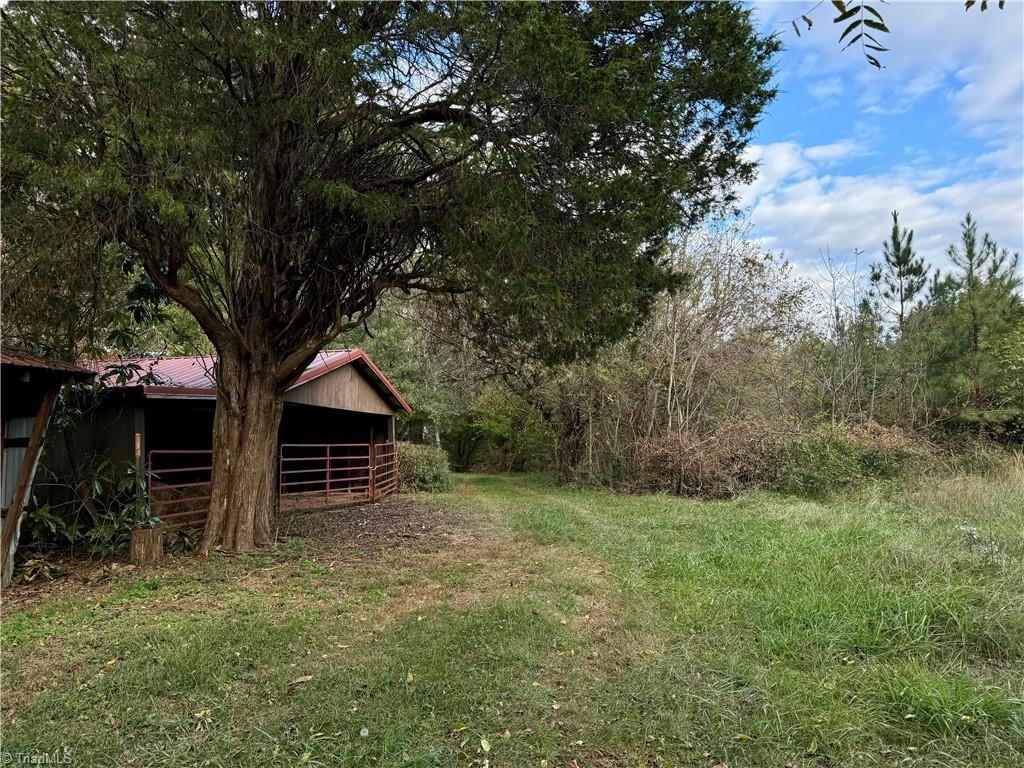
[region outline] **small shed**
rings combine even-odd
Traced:
[[[169,527],[186,528],[203,525],[208,505],[216,388],[213,356],[190,356],[98,361],[90,364],[104,385],[99,401],[84,410],[83,422],[72,437],[75,455],[102,454],[115,463],[132,465],[147,481],[151,511]],[[321,506],[369,500],[397,489],[397,468],[394,443],[396,413],[412,411],[395,387],[362,349],[323,350],[287,391],[278,436],[279,499],[291,507],[306,501]]]
[[[0,351],[0,370],[2,394],[1,428],[2,444],[0,466],[0,500],[2,508],[2,583],[5,587],[12,577],[14,556],[19,540],[23,511],[30,494],[47,427],[55,407],[59,391],[64,384],[72,380],[87,381],[94,377],[94,372],[66,363],[49,360],[27,352],[9,349]]]

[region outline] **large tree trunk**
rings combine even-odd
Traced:
[[[214,423],[212,484],[209,515],[200,546],[200,553],[205,554],[216,548],[233,552],[249,551],[271,543],[271,518],[275,496],[277,434],[283,408],[284,387],[276,383],[269,359],[260,360],[236,351],[219,351],[216,373],[218,392]]]

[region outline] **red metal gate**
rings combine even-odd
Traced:
[[[279,508],[287,510],[336,507],[367,502],[395,493],[398,485],[397,459],[395,442],[382,443],[308,444],[285,444],[280,447],[278,473]],[[186,529],[203,528],[208,515],[212,472],[212,450],[150,450],[147,459],[147,489],[151,515],[161,520],[167,529]]]
[[[281,509],[323,508],[368,502],[397,491],[397,460],[394,442],[382,443],[306,444],[283,444],[280,451],[279,466],[279,503]]]
[[[160,519],[167,529],[202,528],[205,524],[209,508],[212,467],[212,450],[150,450],[147,459],[147,492],[151,515]]]

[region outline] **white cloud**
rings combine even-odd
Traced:
[[[945,247],[959,237],[959,224],[966,210],[1003,246],[1024,251],[1024,3],[1007,4],[1006,9],[965,12],[961,1],[896,3],[879,6],[892,32],[885,41],[893,50],[879,55],[886,68],[879,71],[868,65],[856,47],[841,52],[831,6],[823,2],[814,16],[814,29],[798,38],[783,31],[786,48],[779,75],[787,93],[802,89],[818,102],[836,97],[849,114],[836,128],[851,137],[811,146],[792,140],[751,147],[749,156],[761,161],[762,175],[741,194],[750,207],[754,231],[767,247],[784,252],[806,273],[814,272],[826,247],[834,257],[851,257],[855,249],[863,249],[859,269],[877,259],[891,223],[890,211],[897,208],[903,225],[914,229],[918,251],[935,265],[946,265]],[[885,116],[907,113],[912,120],[920,109],[924,132],[927,118],[943,118],[960,138],[941,148],[906,129],[908,115],[900,119],[900,134],[893,133]],[[763,30],[776,31],[798,12],[792,4],[756,3]],[[855,158],[868,155],[907,159],[903,164],[860,166]]]
[[[815,98],[820,101],[825,101],[842,94],[844,90],[842,80],[837,76],[833,76],[813,83],[807,87],[808,92]]]
[[[831,163],[857,155],[866,153],[866,149],[858,142],[852,139],[843,139],[838,141],[826,144],[812,146],[805,149],[804,154],[807,159],[813,162]]]
[[[747,159],[758,163],[758,175],[755,181],[741,191],[741,197],[750,202],[792,180],[806,178],[814,174],[819,167],[825,167],[840,160],[868,152],[859,141],[848,138],[830,143],[804,147],[793,140],[749,147],[746,155]]]
[[[895,114],[905,111],[925,95],[942,91],[950,99],[959,120],[969,129],[996,123],[1020,130],[1024,100],[1024,64],[1021,57],[1024,44],[1024,3],[1009,3],[1001,11],[994,6],[982,14],[977,6],[966,12],[960,0],[940,2],[901,2],[878,6],[892,34],[880,36],[890,51],[878,55],[885,68],[879,71],[866,63],[857,44],[843,52],[838,42],[840,27],[831,23],[834,10],[829,3],[822,3],[814,13],[815,27],[798,38],[787,31],[781,32],[795,71],[782,73],[788,88],[792,88],[792,79],[813,76],[816,80],[806,87],[814,98],[819,98],[815,90],[832,81],[852,79],[859,106],[872,114]],[[757,13],[764,31],[786,30],[787,21],[799,14],[793,3],[755,2]]]
[[[1019,251],[1022,246],[1021,200],[1024,184],[1019,178],[987,178],[969,181],[950,179],[937,182],[943,175],[940,168],[916,174],[911,168],[899,168],[890,173],[874,175],[807,175],[805,170],[801,179],[790,178],[759,196],[750,217],[756,232],[770,250],[785,251],[793,261],[807,265],[817,263],[820,252],[827,248],[834,256],[848,257],[858,250],[865,251],[862,268],[877,257],[891,225],[890,212],[897,209],[903,225],[914,229],[917,251],[934,265],[946,267],[945,247],[958,238],[960,219],[970,209],[984,231],[990,232],[999,244]]]
[[[742,199],[752,203],[763,194],[775,189],[784,182],[794,177],[805,177],[813,171],[813,167],[804,155],[802,147],[796,142],[789,141],[762,145],[754,145],[748,148],[746,155],[747,159],[758,163],[758,174],[755,180],[741,191]]]
[[[992,129],[1008,132],[1019,130],[1024,119],[1024,63],[1017,61],[1004,61],[998,66],[989,71],[982,71],[981,65],[972,65],[957,72],[957,79],[966,84],[949,97],[958,116],[977,134]]]

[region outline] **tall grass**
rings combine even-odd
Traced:
[[[140,578],[129,573],[98,586],[72,585],[2,619],[3,750],[42,753],[67,744],[80,765],[228,766],[676,766],[968,766],[999,768],[1024,764],[1024,463],[1016,459],[978,479],[941,473],[912,486],[876,485],[824,501],[760,492],[729,501],[701,502],[664,495],[630,496],[556,488],[543,476],[462,476],[451,493],[422,494],[419,502],[460,521],[456,531],[424,550],[394,549],[375,557],[305,548],[297,541],[264,556],[169,564]]]

